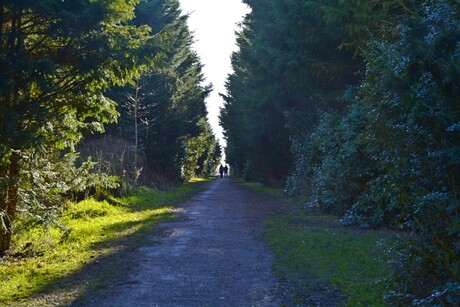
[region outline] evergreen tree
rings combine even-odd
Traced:
[[[253,10],[239,36],[240,53],[233,55],[234,74],[228,78],[226,101],[221,117],[228,141],[227,156],[249,179],[270,176],[271,172],[262,166],[265,161],[276,161],[269,153],[276,153],[281,165],[285,160],[277,146],[285,145],[278,137],[291,142],[294,166],[286,185],[288,193],[304,196],[310,205],[344,216],[341,222],[366,227],[388,226],[410,231],[413,236],[405,239],[398,249],[399,257],[392,262],[396,264],[395,289],[387,295],[393,304],[440,305],[459,304],[458,213],[458,96],[459,22],[458,1],[366,1],[362,0],[342,1],[277,1],[247,0]],[[273,139],[261,141],[266,133]]]
[[[110,95],[122,105],[128,102],[130,108],[120,108],[121,115],[120,122],[113,130],[122,131],[122,136],[133,143],[136,152],[140,150],[144,153],[145,157],[143,168],[154,171],[172,182],[178,182],[190,176],[184,173],[188,147],[191,139],[195,139],[202,133],[207,133],[202,122],[206,118],[205,99],[211,91],[211,86],[203,86],[204,79],[200,62],[196,52],[191,49],[193,38],[187,26],[187,16],[182,15],[178,0],[147,0],[141,2],[136,12],[136,18],[132,21],[138,26],[147,25],[154,30],[153,34],[157,39],[157,43],[152,45],[152,48],[160,48],[161,52],[146,72],[142,74],[136,85],[112,90]],[[138,105],[138,129],[135,129],[135,119],[129,113],[134,111],[134,100]],[[154,178],[144,178],[143,182],[154,180]],[[139,137],[134,137],[136,130]]]
[[[195,177],[209,177],[214,173],[221,160],[221,149],[212,131],[210,124],[203,118],[198,124],[201,130],[200,134],[198,136],[188,139],[185,145],[186,145],[185,155],[182,170],[182,176],[188,179]]]
[[[313,127],[318,117],[318,110],[335,105],[334,99],[347,83],[358,82],[355,72],[360,66],[360,62],[353,59],[353,50],[339,48],[346,36],[346,32],[335,24],[331,25],[323,16],[324,7],[331,1],[246,1],[252,8],[252,13],[246,18],[245,27],[238,40],[241,51],[233,56],[234,75],[229,77],[227,85],[226,105],[222,113],[222,121],[228,140],[227,155],[231,164],[236,166],[250,178],[258,175],[270,181],[283,182],[290,170],[292,159],[290,142],[292,138],[292,132],[287,129],[286,113],[296,110],[308,118],[306,130]]]
[[[412,12],[414,8],[413,1],[390,0],[386,1],[345,1],[331,0],[297,1],[293,0],[277,1],[246,0],[253,10],[244,23],[244,28],[238,40],[240,51],[233,56],[233,64],[234,74],[227,79],[227,94],[223,96],[226,103],[222,113],[221,122],[226,131],[227,143],[227,156],[232,165],[249,179],[263,179],[269,181],[283,181],[292,168],[292,161],[302,158],[296,156],[297,149],[289,150],[292,145],[303,144],[306,138],[310,135],[324,112],[343,111],[347,104],[347,100],[337,100],[347,86],[359,83],[364,67],[362,51],[370,37],[384,35],[389,38],[397,36],[397,31],[387,29],[396,24],[399,18]]]
[[[191,47],[193,39],[187,25],[187,16],[183,16],[180,11],[179,2],[170,0],[161,4],[163,16],[160,20],[161,24],[151,24],[152,28],[163,29],[168,38],[169,49],[160,67],[152,70],[144,76],[144,82],[149,86],[155,106],[151,111],[150,117],[154,118],[146,142],[146,151],[148,162],[154,168],[167,177],[174,181],[181,180],[183,174],[182,170],[185,162],[187,142],[190,138],[197,137],[202,130],[199,126],[199,122],[206,118],[205,98],[209,95],[211,88],[203,85],[204,79],[202,72],[202,66],[196,53]]]
[[[361,131],[360,138],[369,157],[374,163],[376,175],[362,191],[347,216],[348,221],[366,221],[393,226],[410,231],[412,236],[402,242],[398,249],[401,257],[394,257],[396,288],[389,296],[393,303],[425,305],[454,305],[460,302],[460,255],[458,247],[460,232],[459,180],[460,176],[459,145],[460,99],[460,7],[447,1],[426,1],[419,14],[408,19],[400,24],[401,37],[393,42],[383,39],[372,41],[367,48],[367,72],[360,89],[360,97],[356,105],[366,105],[368,111],[365,115],[366,127]]]
[[[0,167],[0,255],[9,249],[15,216],[21,201],[19,196],[22,168],[26,160],[24,156],[38,148],[37,153],[65,149],[73,150],[74,146],[81,138],[83,132],[103,131],[102,123],[113,122],[117,115],[114,102],[104,97],[103,93],[110,85],[121,85],[137,74],[137,52],[142,43],[149,40],[149,27],[137,27],[126,24],[134,15],[135,1],[58,1],[46,0],[44,1],[3,1],[0,13],[0,139],[1,146]]]

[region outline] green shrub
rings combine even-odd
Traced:
[[[362,84],[360,103],[369,106],[367,126],[361,137],[371,160],[376,162],[378,177],[368,182],[368,187],[349,211],[346,220],[366,219],[370,221],[398,227],[410,231],[413,237],[412,243],[405,246],[401,257],[395,260],[397,270],[395,291],[387,297],[394,303],[433,304],[451,304],[459,301],[460,270],[459,227],[460,202],[458,193],[460,186],[460,133],[460,106],[458,98],[460,94],[460,32],[459,7],[444,1],[426,1],[420,15],[409,19],[401,25],[401,38],[394,42],[380,40],[371,42],[368,47],[366,77]],[[368,219],[377,216],[377,220]]]

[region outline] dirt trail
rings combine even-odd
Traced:
[[[105,298],[91,298],[89,302],[85,299],[85,306],[238,306],[278,306],[279,302],[275,296],[277,282],[271,274],[271,265],[272,257],[267,247],[262,240],[262,228],[260,224],[266,211],[265,202],[261,196],[246,190],[226,178],[216,180],[209,184],[208,189],[180,206],[182,218],[175,221],[164,224],[165,230],[162,237],[152,235],[136,253],[136,266],[125,279],[123,283],[111,286],[106,293]]]

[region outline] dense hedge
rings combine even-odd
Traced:
[[[349,89],[342,99],[349,99],[351,104],[344,112],[324,112],[313,132],[294,145],[297,156],[296,171],[288,180],[288,190],[292,193],[306,186],[311,204],[339,214],[346,212],[341,222],[366,227],[388,226],[410,231],[413,236],[409,245],[400,245],[404,251],[394,263],[398,267],[395,287],[388,297],[392,302],[422,304],[458,302],[460,267],[459,225],[460,129],[460,24],[458,18],[458,9],[442,1],[433,1],[424,6],[420,16],[415,16],[398,25],[402,32],[400,38],[393,42],[382,39],[369,41],[365,55],[366,65],[365,77],[359,86]]]
[[[277,4],[248,1],[255,12],[248,19],[247,28],[242,35],[240,58],[234,57],[235,74],[229,78],[229,93],[222,118],[227,133],[230,151],[228,156],[236,161],[265,160],[263,154],[247,158],[248,154],[258,153],[245,151],[238,136],[242,132],[246,140],[263,134],[264,126],[257,126],[258,116],[251,117],[252,108],[246,108],[246,104],[256,104],[254,97],[266,97],[266,87],[260,86],[251,79],[266,75],[270,60],[276,55],[281,55],[280,59],[292,59],[283,64],[279,61],[274,62],[274,71],[282,73],[283,79],[268,79],[277,85],[269,89],[282,92],[270,96],[270,102],[282,107],[291,147],[292,170],[286,181],[286,193],[306,198],[307,204],[341,216],[343,224],[364,227],[390,227],[403,232],[400,247],[392,251],[395,274],[389,284],[387,299],[391,304],[442,305],[460,303],[460,78],[460,6],[458,1],[431,0],[418,3],[411,1],[305,1],[301,3],[290,1]],[[265,24],[272,34],[271,40],[265,40],[266,54],[258,49]],[[279,35],[279,29],[273,27],[284,18],[289,19],[290,30]],[[259,56],[244,61],[251,50]],[[249,84],[250,97],[240,90]],[[300,20],[302,15],[307,22],[292,23],[292,18]],[[259,16],[263,7],[267,11],[264,19]],[[232,117],[232,114],[242,114],[246,110],[244,117]],[[318,55],[315,50],[328,50]],[[257,174],[263,178],[263,168]],[[345,50],[355,50],[352,55]],[[296,32],[295,26],[303,28]],[[259,130],[252,132],[254,125]]]

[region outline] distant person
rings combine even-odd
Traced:
[[[227,177],[228,175],[228,167],[226,164],[223,171],[224,171],[224,177]]]
[[[224,168],[222,164],[221,164],[219,168],[220,179],[221,178],[223,178],[224,170]]]

